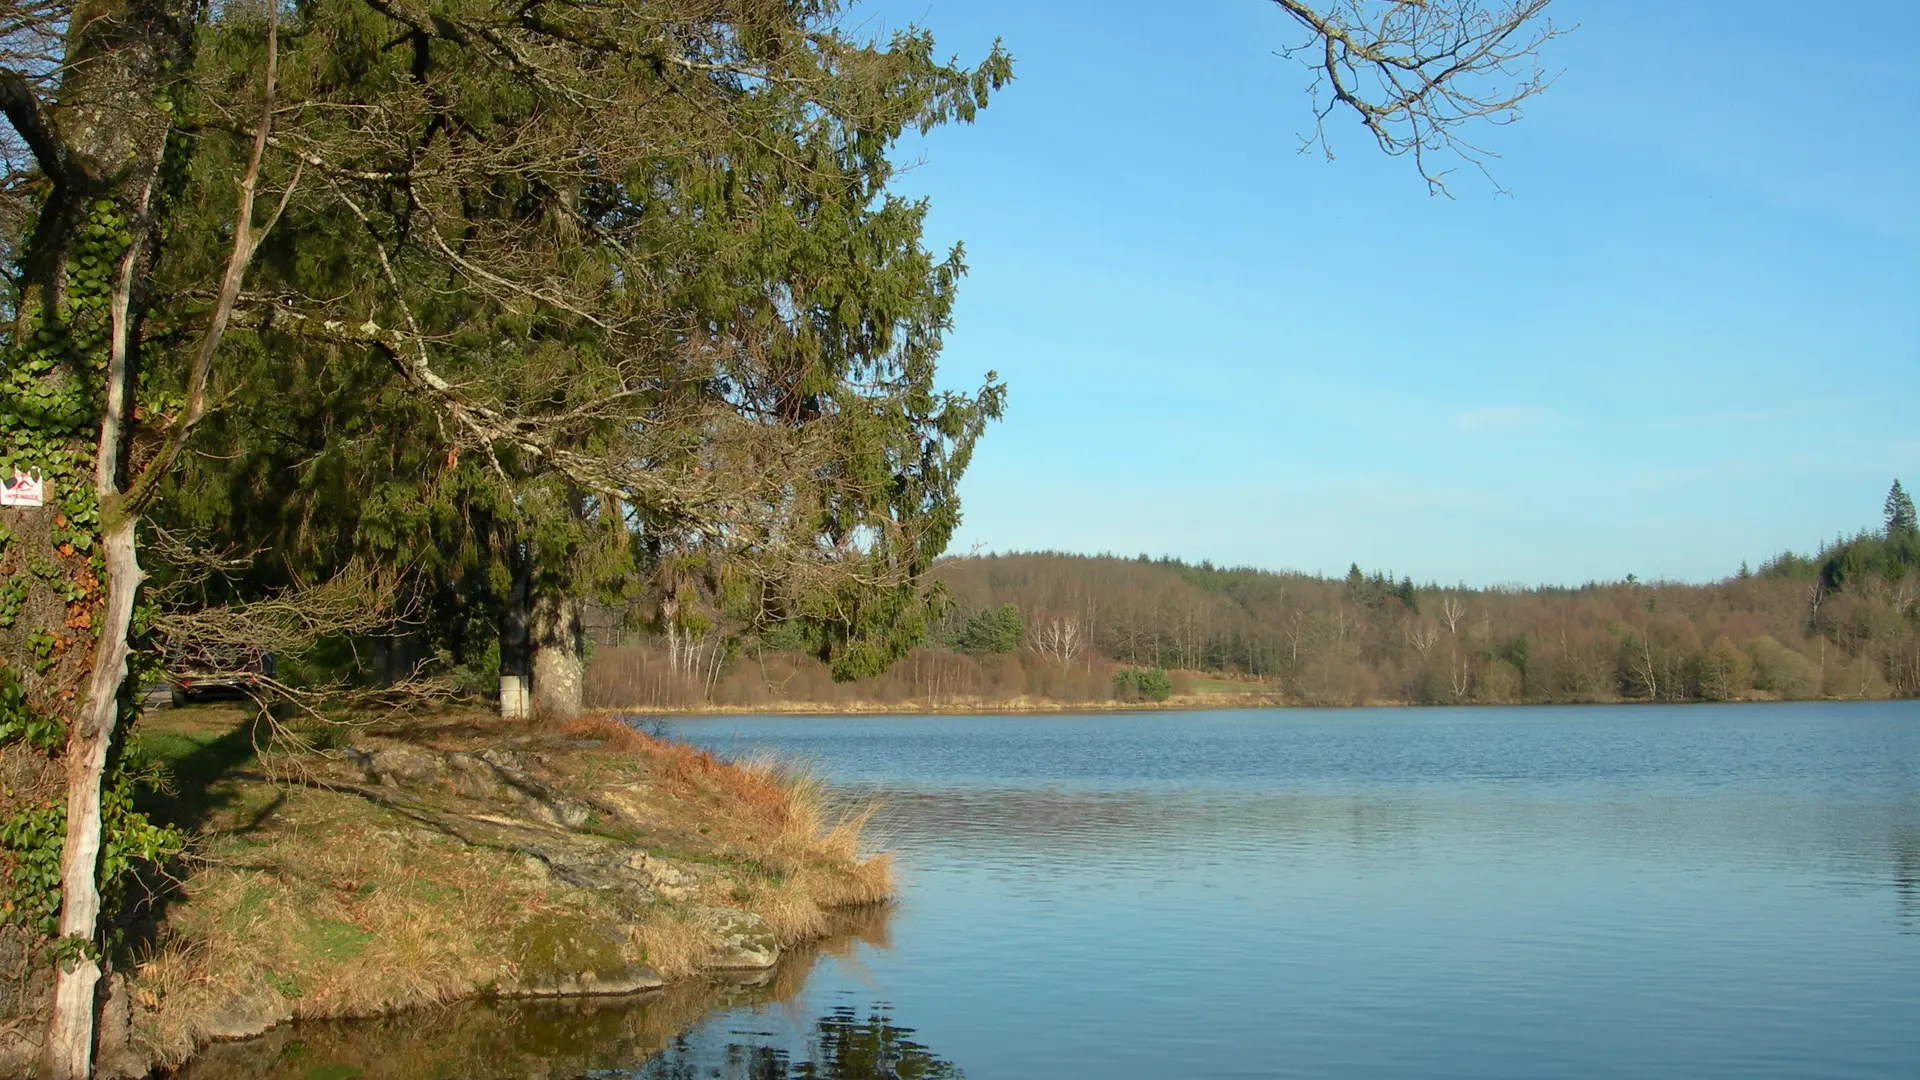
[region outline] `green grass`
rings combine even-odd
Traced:
[[[228,781],[232,774],[252,766],[256,760],[253,719],[241,710],[228,708],[164,709],[141,719],[130,738],[134,751],[161,765],[167,779],[166,790],[142,793],[136,801],[140,809],[159,822],[191,829],[203,824],[211,814],[236,808],[234,785]]]
[[[165,765],[172,769],[216,740],[217,736],[209,734],[199,735],[181,731],[143,729],[136,729],[134,741],[147,758]]]
[[[363,952],[372,939],[372,934],[338,919],[321,918],[309,921],[309,932],[304,944],[313,955],[323,960],[335,963],[349,959]]]

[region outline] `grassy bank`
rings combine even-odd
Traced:
[[[817,780],[764,764],[736,765],[597,717],[558,729],[503,724],[481,715],[451,715],[401,728],[319,729],[303,749],[270,748],[271,732],[231,708],[156,712],[141,724],[139,748],[168,767],[172,791],[152,800],[155,816],[189,830],[193,843],[173,882],[160,882],[128,934],[132,966],[124,990],[132,1054],[162,1066],[180,1062],[209,1040],[249,1036],[288,1019],[374,1015],[483,995],[544,996],[641,990],[704,971],[766,969],[784,948],[825,934],[835,910],[878,902],[891,894],[890,864],[861,852],[862,813],[836,814]]]

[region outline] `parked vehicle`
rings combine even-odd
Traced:
[[[224,672],[212,673],[168,672],[167,679],[171,704],[176,707],[186,705],[198,698],[226,694],[242,694],[265,679],[274,679],[276,670],[274,653],[264,651],[253,654],[235,667]]]

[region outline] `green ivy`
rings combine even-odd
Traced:
[[[27,926],[50,936],[57,933],[61,906],[60,866],[65,834],[65,805],[52,800],[18,809],[0,825],[0,850],[8,854],[7,893],[0,901],[0,922]]]
[[[91,446],[97,433],[112,330],[110,312],[116,266],[134,240],[127,222],[111,199],[93,202],[66,264],[66,284],[58,310],[7,339],[0,355],[0,475],[37,469],[50,485],[47,546],[26,548],[9,532],[0,528],[0,557],[6,572],[0,583],[0,630],[14,629],[35,586],[48,589],[68,603],[85,601],[106,573],[98,542],[102,519],[91,476]],[[60,875],[66,823],[64,798],[17,805],[0,825],[0,861],[6,894],[0,897],[0,922],[29,927],[51,937],[57,934],[62,901]],[[157,862],[181,850],[179,830],[155,825],[134,809],[135,791],[159,782],[157,767],[123,751],[115,754],[102,781],[102,852],[98,872],[104,912],[110,916],[123,897],[126,882],[138,864]],[[19,674],[0,663],[0,746],[21,747],[50,758],[63,751],[69,731],[60,716],[36,707]],[[58,627],[31,627],[19,639],[36,674],[57,664],[62,636]],[[82,936],[52,941],[53,955],[63,963],[98,954],[98,941]],[[122,696],[123,735],[137,713],[130,691]],[[86,557],[77,573],[73,555]],[[90,629],[96,637],[102,628],[96,619]]]
[[[16,676],[4,668],[0,668],[0,747],[16,741],[23,741],[44,753],[52,754],[65,742],[66,726],[56,717],[46,716],[30,708],[26,700],[26,691]]]
[[[28,581],[23,575],[11,574],[0,581],[0,630],[11,629],[26,601],[28,590]]]

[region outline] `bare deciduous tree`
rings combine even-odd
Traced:
[[[1522,104],[1548,87],[1554,78],[1540,66],[1540,49],[1567,31],[1546,17],[1551,0],[1340,0],[1330,3],[1271,0],[1306,32],[1306,39],[1282,51],[1311,71],[1315,125],[1303,145],[1333,155],[1325,124],[1340,109],[1357,118],[1387,155],[1410,156],[1432,193],[1447,194],[1448,159],[1459,159],[1487,176],[1486,161],[1494,155],[1470,133],[1475,124],[1503,125],[1519,119]]]
[[[1037,617],[1030,622],[1027,635],[1029,648],[1057,663],[1067,663],[1077,658],[1085,650],[1087,637],[1082,619],[1070,615]]]
[[[1439,627],[1430,620],[1421,619],[1407,623],[1405,631],[1406,640],[1424,659],[1439,639]]]

